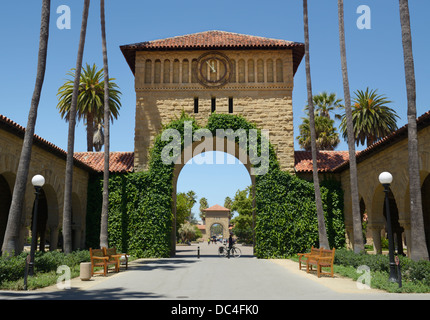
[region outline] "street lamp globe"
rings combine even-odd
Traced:
[[[380,183],[384,185],[385,184],[389,184],[391,183],[393,179],[392,175],[388,172],[383,172],[379,175],[379,179]]]
[[[41,187],[43,186],[45,182],[45,178],[41,175],[35,175],[32,179],[32,181],[31,181],[34,187]]]

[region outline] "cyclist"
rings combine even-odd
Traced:
[[[232,234],[230,233],[228,241],[228,257],[230,257],[230,253],[233,246],[233,243]]]

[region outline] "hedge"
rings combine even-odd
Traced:
[[[48,252],[41,252],[39,251],[35,252],[35,260],[34,264],[35,270],[34,269],[35,274],[48,272],[57,270],[58,266],[62,265],[66,265],[72,268],[78,265],[82,262],[90,262],[90,257],[89,252],[85,250],[75,251],[67,255],[61,252],[56,251]],[[16,281],[24,277],[26,260],[29,252],[22,252],[20,255],[7,257],[0,257],[0,284],[6,281]]]

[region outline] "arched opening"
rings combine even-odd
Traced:
[[[213,237],[220,240],[224,240],[228,239],[231,227],[229,224],[230,220],[230,214],[226,215],[227,219],[205,221],[205,217],[201,215],[201,201],[203,198],[207,200],[207,208],[216,205],[227,207],[229,206],[227,198],[234,200],[235,195],[238,190],[245,190],[246,188],[255,184],[255,179],[250,175],[249,168],[233,155],[220,151],[213,150],[209,151],[205,150],[187,161],[185,165],[176,165],[173,184],[174,188],[173,200],[174,206],[174,217],[176,228],[180,223],[176,220],[180,218],[178,198],[180,193],[186,194],[193,190],[195,197],[195,201],[192,206],[191,211],[191,215],[196,226],[202,233],[200,241],[205,241]],[[176,246],[177,241],[175,232],[175,239],[172,239]]]
[[[395,198],[391,190],[388,194],[389,209],[390,213],[391,221],[391,227],[393,235],[394,244],[395,250],[398,254],[404,255],[403,248],[403,239],[402,241],[404,229],[399,222],[399,213]],[[384,203],[383,209],[383,213],[385,220],[385,224],[387,218],[386,214],[387,210],[385,202]],[[387,226],[385,229],[387,230]]]
[[[0,248],[2,247],[5,233],[7,224],[9,211],[12,199],[12,192],[8,182],[3,174],[1,174],[0,177]]]
[[[425,234],[427,246],[427,249],[430,256],[430,174],[428,174],[426,178],[425,178],[421,188],[422,196],[422,205],[424,224]]]
[[[225,233],[224,230],[223,225],[219,223],[214,223],[210,228],[210,238],[215,240],[216,241],[221,241],[225,238],[224,233]]]
[[[31,237],[36,237],[36,250],[37,248],[37,243],[39,243],[39,251],[45,251],[46,239],[46,233],[48,217],[48,206],[47,197],[43,188],[41,188],[39,192],[38,199],[37,214],[36,231],[36,235],[31,233]],[[35,212],[35,203],[34,201],[32,210],[31,227],[32,229]],[[33,230],[30,231],[33,232]]]

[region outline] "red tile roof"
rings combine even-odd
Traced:
[[[204,211],[229,211],[231,210],[217,204],[215,205],[203,210]]]
[[[109,172],[121,173],[132,172],[134,167],[134,152],[111,152],[109,159]],[[94,170],[98,172],[104,172],[104,152],[75,152],[75,158],[91,167]]]
[[[294,73],[295,73],[304,55],[304,44],[296,42],[242,34],[230,32],[214,30],[215,31],[209,31],[162,39],[131,44],[119,46],[124,55],[133,73],[135,72],[135,51],[164,50],[205,50],[252,49],[293,49],[293,55]]]
[[[318,172],[331,172],[335,168],[349,159],[349,151],[319,151],[317,155],[317,162]],[[312,155],[310,151],[295,151],[295,171],[300,173],[313,172]]]

